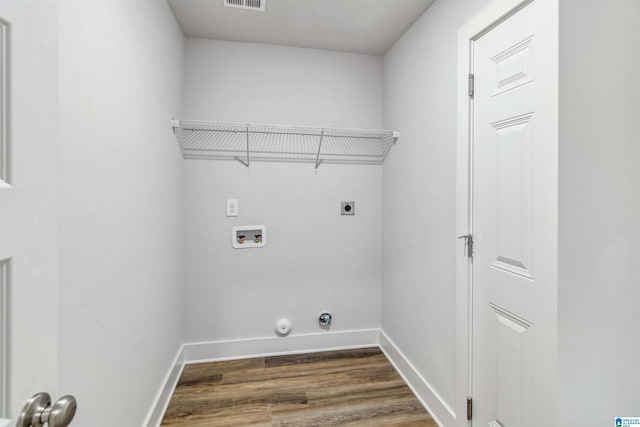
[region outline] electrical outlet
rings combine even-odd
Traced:
[[[354,215],[355,213],[355,201],[342,201],[341,204],[341,215]]]
[[[238,203],[238,199],[227,199],[226,212],[226,216],[229,217],[237,217],[239,214]]]

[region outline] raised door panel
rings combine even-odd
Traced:
[[[493,191],[496,198],[493,210],[495,224],[494,235],[496,252],[491,266],[529,279],[533,279],[532,264],[532,184],[531,148],[532,140],[532,113],[513,118],[509,118],[491,124],[495,131],[495,187]]]
[[[527,426],[531,408],[527,403],[532,385],[531,376],[531,361],[532,353],[531,348],[532,340],[531,323],[496,305],[489,304],[494,313],[494,322],[496,338],[495,344],[496,376],[496,398],[495,419],[489,422],[489,425],[509,427],[518,426],[522,427]]]

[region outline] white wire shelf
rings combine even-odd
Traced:
[[[344,164],[382,164],[391,148],[399,137],[399,131],[328,128],[281,125],[271,125],[181,120],[173,119],[172,126],[184,158],[192,159],[236,160],[248,167],[252,161],[299,162],[314,164],[316,169],[323,163]]]

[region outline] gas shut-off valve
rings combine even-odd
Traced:
[[[324,312],[320,314],[319,319],[319,324],[321,328],[327,329],[330,327],[332,320],[332,316],[329,312]]]

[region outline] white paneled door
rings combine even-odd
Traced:
[[[50,392],[55,401],[60,397],[58,391],[58,177],[59,104],[58,95],[58,2],[0,2],[0,426],[5,426],[10,418],[10,426],[39,425],[33,417],[20,415],[25,403],[39,392]],[[41,421],[53,416],[51,412],[35,411],[45,406],[31,405],[33,415],[42,413]]]
[[[554,425],[555,319],[556,313],[557,153],[557,5],[555,1],[535,0],[506,15],[478,34],[472,42],[472,72],[474,76],[474,91],[472,103],[472,224],[474,238],[472,312],[472,368],[473,426],[510,427],[550,427]]]

